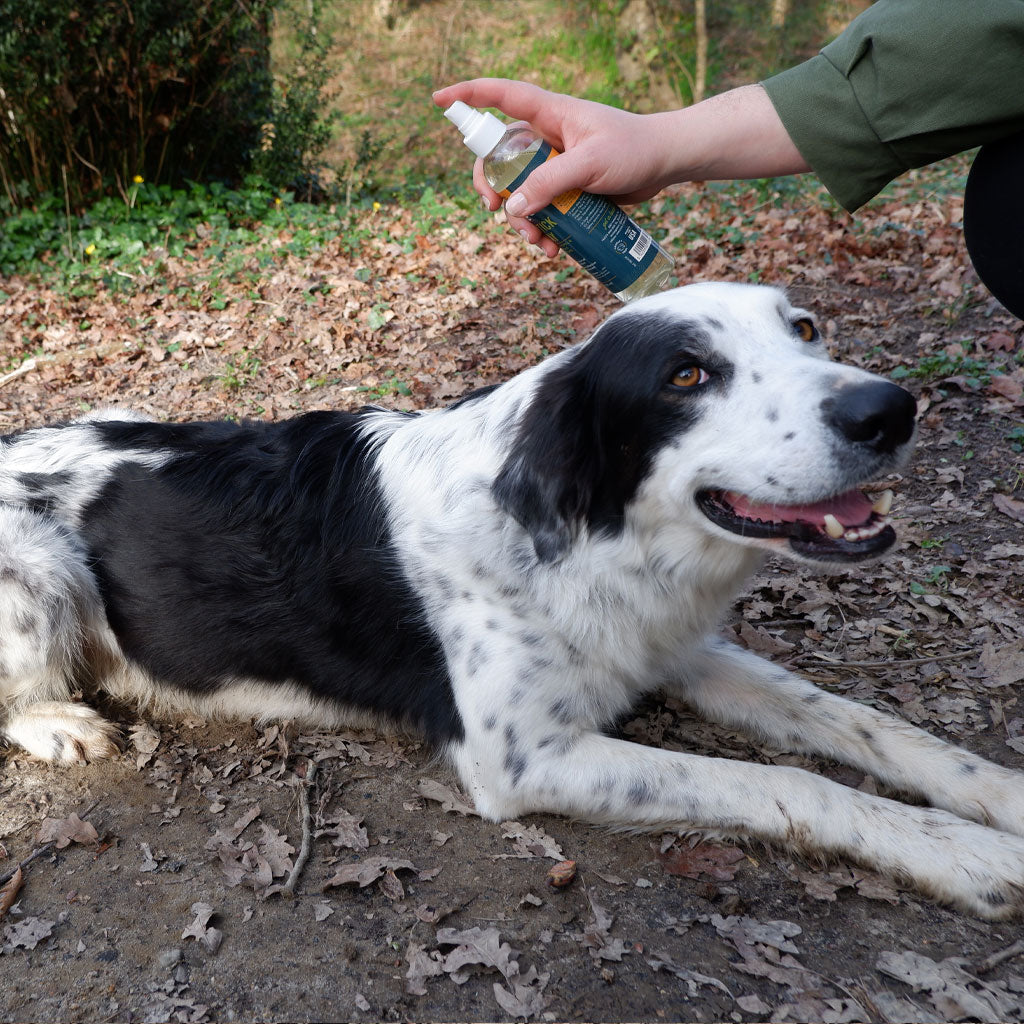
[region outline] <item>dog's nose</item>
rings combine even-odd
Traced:
[[[826,398],[821,405],[826,423],[851,442],[869,446],[880,453],[889,453],[910,439],[914,431],[916,401],[910,393],[895,384],[883,381],[873,381],[843,388],[836,395]]]

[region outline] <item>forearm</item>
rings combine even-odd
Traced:
[[[651,136],[658,139],[664,170],[661,175],[664,184],[696,180],[752,179],[806,172],[811,169],[790,138],[764,89],[759,85],[748,85],[710,98],[696,105],[665,113],[650,115]]]

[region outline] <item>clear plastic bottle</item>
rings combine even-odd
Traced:
[[[576,189],[557,197],[550,205],[528,218],[570,256],[625,303],[659,291],[667,287],[675,262],[656,241],[617,206],[605,198]],[[466,146],[483,160],[484,174],[493,189],[506,199],[535,168],[558,153],[525,122],[506,125],[492,114],[479,111],[457,100],[443,113],[462,132]]]

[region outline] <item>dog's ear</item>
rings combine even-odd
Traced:
[[[544,422],[534,414],[535,406],[529,412],[520,428],[518,436],[493,485],[492,491],[500,507],[514,518],[530,535],[539,561],[543,563],[555,562],[566,554],[580,525],[580,512],[586,503],[587,482],[585,472],[581,472],[580,445],[567,436],[552,422]]]
[[[491,490],[500,507],[514,518],[531,536],[539,562],[554,563],[565,555],[584,522],[592,525],[596,494],[604,473],[604,441],[598,400],[588,376],[584,352],[578,352],[544,378],[519,422],[511,448]]]

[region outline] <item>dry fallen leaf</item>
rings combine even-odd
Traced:
[[[914,990],[926,992],[944,1020],[1019,1021],[1024,1010],[1024,999],[1019,991],[1008,991],[1005,983],[1000,981],[986,982],[969,973],[954,957],[938,962],[913,951],[884,951],[878,955],[875,966],[882,973],[912,986]]]
[[[72,842],[89,845],[96,845],[98,841],[98,834],[95,829],[88,821],[84,821],[79,818],[77,813],[74,812],[65,819],[44,818],[36,837],[36,842],[42,844],[53,841],[57,849],[62,849],[66,847]]]
[[[29,917],[15,923],[7,925],[3,929],[4,947],[15,948],[19,947],[30,950],[35,949],[39,943],[49,937],[56,922],[36,917]]]
[[[443,811],[456,812],[464,816],[479,816],[477,811],[459,794],[451,788],[435,780],[423,778],[417,781],[416,789],[418,793],[427,799],[441,803]]]
[[[517,856],[526,857],[546,857],[559,862],[564,861],[564,855],[561,848],[557,842],[536,825],[525,826],[516,821],[506,821],[501,824],[503,838],[514,839],[514,846]]]
[[[343,808],[339,808],[336,812],[323,818],[324,827],[316,831],[316,836],[328,835],[333,836],[331,842],[334,847],[358,850],[367,849],[369,845],[367,830],[362,824],[362,818],[352,814]]]
[[[0,920],[4,917],[14,903],[23,882],[23,872],[20,865],[11,878],[0,889]]]
[[[995,494],[993,497],[993,503],[998,510],[1008,516],[1019,521],[1024,522],[1024,502],[1002,494]]]
[[[322,889],[349,884],[355,884],[361,887],[369,885],[389,872],[393,873],[399,870],[419,871],[411,861],[378,856],[341,866],[332,877],[323,884]]]
[[[140,723],[130,728],[130,737],[135,749],[141,753],[148,754],[154,753],[158,749],[160,742],[160,733],[148,723]]]
[[[744,857],[742,850],[732,847],[725,847],[706,842],[701,842],[692,847],[676,846],[658,856],[666,873],[696,879],[703,874],[717,881],[726,881],[734,878]]]
[[[191,912],[196,915],[194,920],[182,933],[181,938],[185,939],[191,937],[199,940],[210,953],[216,953],[220,946],[223,939],[223,933],[217,928],[207,926],[209,919],[216,913],[211,905],[203,902],[192,903]]]
[[[990,640],[982,647],[981,664],[995,686],[1011,686],[1024,680],[1024,641],[997,645]]]
[[[609,932],[614,921],[614,916],[595,900],[589,891],[587,895],[594,916],[587,929],[580,938],[582,943],[595,961],[608,960],[619,962],[631,950],[622,939],[612,938]]]

